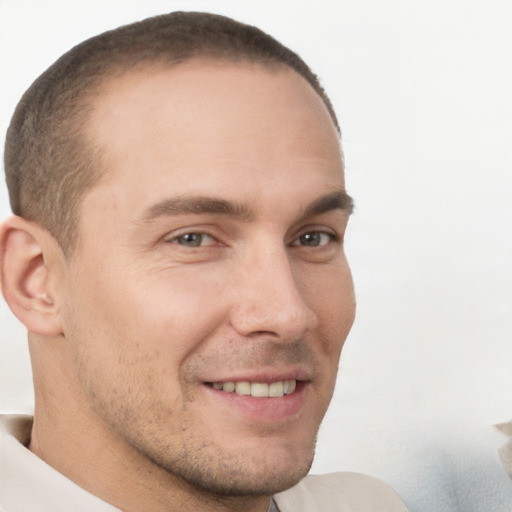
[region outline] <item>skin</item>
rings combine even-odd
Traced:
[[[346,203],[341,149],[336,130],[320,98],[300,75],[285,68],[270,69],[245,63],[229,64],[195,60],[172,68],[132,71],[104,83],[85,134],[101,152],[106,173],[81,203],[78,246],[71,258],[65,258],[52,236],[36,225],[15,217],[3,225],[3,293],[17,315],[28,325],[36,395],[35,419],[30,450],[90,492],[126,511],[216,510],[265,511],[271,495],[292,486],[307,474],[313,457],[316,435],[334,390],[340,352],[353,321],[355,305],[352,281],[342,243],[350,210]],[[212,389],[211,382],[246,381],[267,382],[298,379],[297,392],[278,398],[245,397]],[[17,281],[6,276],[17,272]]]

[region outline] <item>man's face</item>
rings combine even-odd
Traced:
[[[354,298],[351,277],[343,249],[343,238],[348,216],[345,197],[341,151],[336,131],[320,98],[300,76],[287,69],[269,70],[258,66],[194,61],[168,69],[148,69],[111,80],[97,100],[87,134],[103,153],[105,176],[85,197],[81,207],[78,249],[67,269],[62,310],[65,334],[83,396],[91,407],[91,422],[104,425],[149,460],[196,487],[223,494],[268,494],[289,487],[306,474],[312,461],[317,431],[333,392],[341,349],[354,318]]]

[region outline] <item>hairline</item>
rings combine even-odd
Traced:
[[[268,69],[290,69],[305,80],[321,100],[340,138],[341,133],[334,108],[318,77],[299,55],[260,29],[217,14],[196,12],[175,11],[118,27],[85,40],[66,52],[35,80],[25,93],[16,108],[7,132],[4,156],[7,183],[12,212],[41,225],[53,235],[65,254],[73,252],[77,243],[81,206],[84,197],[106,173],[105,157],[107,153],[87,129],[98,106],[96,101],[104,93],[106,85],[116,77],[146,69],[169,69],[193,61],[248,63]]]

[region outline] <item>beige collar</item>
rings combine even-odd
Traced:
[[[23,415],[0,415],[0,511],[5,512],[28,510],[32,512],[46,511],[59,512],[120,512],[119,510],[86,491],[58,472],[31,452],[25,446],[29,440],[32,422],[32,417]]]

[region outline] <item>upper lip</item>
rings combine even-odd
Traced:
[[[250,371],[237,373],[237,374],[213,376],[202,381],[204,382],[219,383],[230,382],[247,382],[270,383],[288,380],[307,381],[312,380],[312,371],[304,367],[293,367],[295,368],[280,369],[268,368],[255,371]]]

